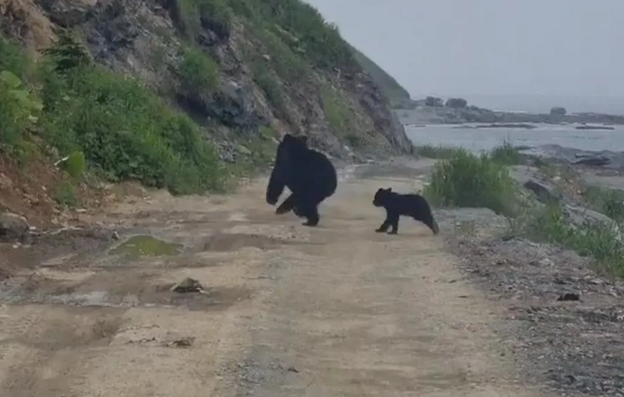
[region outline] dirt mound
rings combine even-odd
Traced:
[[[64,224],[76,225],[80,223],[79,215],[86,208],[98,208],[104,203],[105,189],[97,188],[84,182],[80,183],[72,182],[74,199],[78,205],[76,210],[64,208],[55,201],[63,187],[70,183],[69,177],[60,170],[49,160],[43,157],[34,156],[24,165],[17,164],[3,155],[0,155],[0,211],[13,213],[25,217],[29,224],[38,229],[46,229]]]

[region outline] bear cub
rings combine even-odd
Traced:
[[[438,224],[434,219],[429,205],[425,198],[417,194],[402,194],[393,192],[391,188],[384,189],[380,187],[374,196],[373,205],[377,207],[382,207],[386,209],[386,218],[379,228],[374,231],[379,232],[386,232],[391,226],[391,230],[387,234],[397,234],[398,230],[399,216],[409,216],[423,223],[429,227],[436,236],[439,232]]]

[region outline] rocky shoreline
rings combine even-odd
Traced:
[[[432,124],[459,124],[472,123],[495,124],[565,124],[580,124],[579,129],[612,129],[609,125],[624,125],[624,116],[595,113],[579,113],[563,115],[505,112],[495,111],[474,106],[458,109],[446,107],[437,107],[417,105],[413,107],[405,107],[394,109],[403,124],[413,125]]]
[[[577,167],[580,172],[588,171],[588,167],[594,170],[595,176],[617,175],[624,171],[624,152],[616,152],[607,150],[601,151],[589,151],[566,147],[554,144],[547,144],[534,147],[525,147],[520,149],[520,153],[530,164],[540,160]]]

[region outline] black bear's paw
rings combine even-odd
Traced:
[[[309,221],[302,223],[303,226],[314,227],[318,226],[319,221]]]
[[[284,214],[290,211],[289,209],[281,207],[278,207],[275,212],[275,214],[280,215]]]
[[[387,231],[381,228],[377,228],[376,230],[375,228],[375,232],[380,233],[386,232]]]

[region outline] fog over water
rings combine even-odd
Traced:
[[[624,114],[624,22],[624,0],[588,0],[393,0],[388,2],[376,0],[306,0],[321,11],[325,18],[337,24],[345,38],[369,56],[398,80],[416,99],[427,95],[462,96],[475,105],[504,110],[546,111],[552,106],[565,106],[570,111],[597,111]]]

